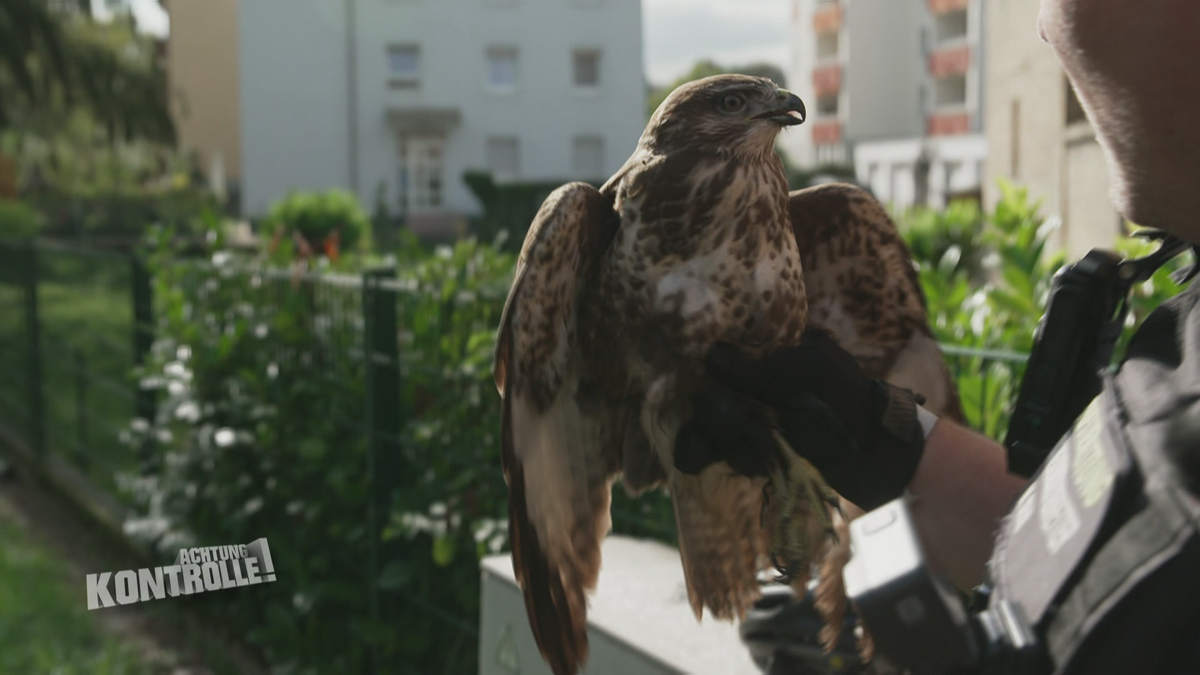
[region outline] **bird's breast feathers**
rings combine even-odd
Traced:
[[[600,273],[600,285],[608,290],[613,310],[665,341],[664,348],[687,360],[700,360],[716,341],[730,342],[752,351],[766,351],[798,340],[805,322],[806,302],[799,255],[788,217],[786,184],[778,181],[771,166],[727,161],[710,165],[698,165],[682,178],[684,185],[664,189],[661,175],[657,177],[656,189],[631,190],[634,196],[617,203],[621,218],[620,229]],[[663,200],[675,195],[683,197],[665,209]]]

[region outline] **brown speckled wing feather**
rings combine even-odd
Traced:
[[[809,297],[810,321],[831,331],[838,343],[854,355],[867,374],[925,395],[926,407],[938,415],[964,422],[956,386],[928,323],[927,303],[909,249],[883,206],[865,190],[848,184],[830,184],[792,192],[788,206],[799,249]],[[850,557],[848,522],[864,514],[855,505],[845,502],[842,513],[833,517],[837,538],[823,553],[815,605],[828,621],[821,638],[828,647],[836,642],[847,606],[842,572]],[[864,650],[870,652],[869,635],[864,641]]]
[[[865,190],[848,184],[828,184],[790,193],[789,210],[800,253],[809,301],[809,321],[829,329],[842,346],[854,355],[868,374],[925,395],[928,409],[961,422],[963,417],[954,383],[928,323],[927,305],[910,252],[885,208]]]
[[[529,620],[539,648],[556,675],[574,675],[587,659],[585,590],[595,589],[600,565],[600,544],[610,527],[609,507],[611,484],[620,464],[620,436],[616,412],[598,404],[582,409],[579,400],[583,364],[588,361],[575,338],[579,298],[617,227],[610,201],[588,184],[574,183],[559,188],[547,198],[533,222],[520,255],[515,279],[504,309],[497,342],[494,377],[502,398],[502,463],[509,490],[509,531],[515,575],[524,593]]]

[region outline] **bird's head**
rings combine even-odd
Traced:
[[[805,118],[805,106],[799,97],[777,86],[770,79],[741,75],[718,75],[690,82],[678,87],[666,98],[653,115],[639,143],[651,149],[681,148],[702,149],[731,154],[757,154],[770,152],[782,127],[800,124]]]

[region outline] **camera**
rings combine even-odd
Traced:
[[[949,673],[977,673],[981,675],[1014,675],[1038,672],[1043,658],[1034,633],[1018,607],[1006,602],[992,602],[986,611],[969,613],[961,595],[928,567],[904,497],[888,503],[850,523],[853,556],[844,571],[847,593],[870,632],[878,652],[885,655],[891,664],[915,675],[937,675]]]

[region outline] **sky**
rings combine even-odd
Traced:
[[[696,61],[710,59],[721,65],[740,65],[760,61],[770,62],[786,70],[790,59],[788,41],[790,13],[789,0],[642,0],[643,12],[644,52],[646,75],[650,82],[660,85],[668,83],[689,70]]]
[[[788,36],[789,0],[642,0],[645,68],[648,81],[659,85],[668,83],[688,71],[697,60],[710,59],[722,65],[738,65],[765,60],[785,69],[789,58]],[[155,0],[130,0],[142,29],[155,35],[165,35],[169,24],[168,17]],[[99,6],[103,0],[93,0],[94,5]]]

